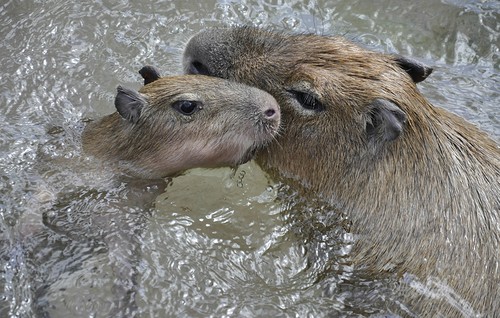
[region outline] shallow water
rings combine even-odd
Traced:
[[[434,74],[418,86],[435,105],[444,107],[470,120],[500,140],[498,109],[500,102],[500,6],[498,1],[431,0],[415,1],[183,1],[36,1],[8,1],[0,6],[0,122],[0,245],[0,317],[102,317],[134,310],[143,317],[274,316],[286,317],[365,316],[390,312],[393,307],[405,308],[392,293],[391,282],[358,276],[346,261],[352,239],[345,229],[344,220],[321,202],[301,198],[285,185],[271,183],[255,164],[244,165],[235,172],[225,169],[209,171],[197,170],[172,180],[164,191],[161,185],[152,187],[139,201],[123,184],[114,184],[112,176],[94,167],[92,160],[81,155],[78,140],[83,118],[100,116],[112,112],[116,85],[139,88],[141,80],[137,72],[145,64],[157,65],[164,75],[180,73],[182,48],[191,35],[207,26],[249,24],[325,34],[342,34],[374,49],[412,56],[434,67]],[[133,301],[126,294],[134,289]],[[147,200],[157,203],[149,208]]]

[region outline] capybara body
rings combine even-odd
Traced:
[[[153,67],[145,67],[141,71],[145,84],[139,91],[119,87],[115,102],[116,112],[88,125],[85,130],[82,139],[84,151],[116,166],[121,171],[133,177],[152,179],[175,175],[191,168],[200,167],[211,168],[225,166],[235,166],[250,160],[256,150],[272,140],[278,131],[280,120],[279,106],[270,94],[255,88],[212,77],[196,75],[161,77]]]
[[[305,188],[319,194],[344,212],[353,222],[353,232],[360,235],[352,254],[353,262],[376,272],[390,271],[403,275],[402,288],[411,294],[410,311],[421,316],[492,315],[500,313],[500,149],[491,138],[463,119],[443,109],[434,107],[421,94],[414,83],[424,80],[433,70],[417,62],[400,56],[374,52],[360,47],[343,38],[312,35],[295,35],[247,27],[201,31],[188,42],[184,55],[185,72],[216,76],[255,86],[272,94],[280,104],[283,130],[275,141],[257,154],[257,161],[266,171],[297,180]]]

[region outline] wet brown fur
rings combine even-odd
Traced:
[[[388,271],[405,274],[404,282],[413,287],[422,286],[436,293],[434,298],[416,294],[420,302],[409,303],[412,311],[421,316],[455,316],[460,312],[465,316],[480,314],[491,317],[500,311],[500,148],[491,138],[463,119],[443,109],[434,107],[422,95],[408,74],[398,65],[396,56],[366,50],[340,37],[327,37],[312,35],[294,35],[251,28],[237,28],[224,30],[208,30],[193,37],[187,46],[184,57],[185,69],[190,73],[193,61],[203,65],[203,73],[242,82],[269,91],[281,106],[283,131],[275,142],[257,155],[258,162],[267,171],[299,181],[308,190],[318,193],[347,214],[354,222],[353,232],[361,235],[352,253],[354,262],[376,272]],[[372,102],[376,99],[384,99],[396,104],[407,116],[402,135],[390,143],[367,138],[366,124],[369,120]],[[326,110],[316,112],[304,109],[288,91],[295,87],[311,92],[324,106]],[[446,293],[448,286],[454,290]]]

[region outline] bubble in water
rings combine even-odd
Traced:
[[[281,20],[281,24],[287,29],[293,30],[294,29],[300,26],[300,20],[295,17],[286,17]]]

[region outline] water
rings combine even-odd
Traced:
[[[412,56],[434,67],[434,74],[418,86],[435,105],[444,107],[470,120],[499,140],[500,68],[500,4],[496,1],[448,0],[440,1],[264,1],[101,1],[8,1],[0,6],[0,110],[0,245],[0,317],[100,317],[133,311],[143,317],[274,316],[287,317],[366,316],[386,313],[397,307],[403,313],[407,304],[401,304],[392,292],[393,281],[359,276],[346,260],[352,241],[346,222],[334,211],[317,200],[302,198],[286,185],[273,183],[252,163],[237,169],[197,170],[172,180],[168,185],[152,185],[139,196],[81,155],[78,138],[83,118],[100,116],[112,112],[116,85],[139,88],[141,80],[137,72],[145,64],[157,65],[165,76],[180,73],[182,48],[191,35],[203,28],[211,26],[249,24],[325,34],[342,34],[373,49]]]

